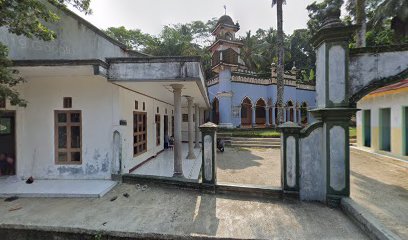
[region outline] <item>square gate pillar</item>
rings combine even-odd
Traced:
[[[340,198],[350,195],[349,144],[349,122],[351,117],[357,109],[349,107],[349,74],[348,70],[349,64],[349,41],[356,27],[351,26],[345,26],[340,20],[340,10],[333,5],[326,9],[326,19],[322,27],[312,39],[313,46],[316,50],[316,78],[317,108],[311,111],[316,119],[323,122],[323,145],[321,151],[323,160],[326,164],[327,179],[326,182],[326,200],[329,205],[336,206],[340,203]]]
[[[281,132],[281,171],[281,175],[282,187],[284,192],[299,192],[299,140],[301,127],[297,124],[292,122],[286,122],[278,127]]]
[[[208,122],[200,126],[200,129],[202,133],[202,183],[208,185],[216,185],[216,162],[217,140],[217,125],[210,122]]]

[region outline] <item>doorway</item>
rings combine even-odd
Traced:
[[[166,144],[170,136],[169,135],[169,122],[168,115],[164,115],[164,130],[163,141],[166,146]]]
[[[404,107],[403,110],[403,142],[402,140],[403,146],[403,155],[408,156],[408,107]]]
[[[363,138],[364,146],[367,147],[371,147],[371,111],[369,110],[363,110]]]
[[[391,109],[389,108],[383,108],[385,109],[380,109],[380,122],[379,120],[380,126],[380,150],[387,151],[391,151]]]
[[[0,164],[0,176],[8,176],[16,174],[16,145],[15,122],[15,112],[11,111],[0,111],[0,157],[2,158]]]

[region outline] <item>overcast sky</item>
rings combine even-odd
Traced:
[[[272,26],[276,29],[276,7],[271,8],[271,0],[92,0],[91,5],[94,14],[87,16],[79,12],[78,14],[99,28],[104,29],[113,26],[113,27],[124,26],[129,29],[140,29],[144,32],[157,35],[164,25],[190,22],[194,20],[199,20],[206,21],[214,17],[219,17],[224,14],[224,5],[227,5],[227,14],[240,23],[241,29],[239,34],[242,35],[249,30],[255,31],[259,28],[267,29]],[[284,17],[284,31],[291,34],[295,29],[306,28],[306,23],[308,18],[307,13],[306,6],[315,0],[287,0],[287,4],[283,7]]]

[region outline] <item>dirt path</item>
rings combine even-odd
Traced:
[[[217,152],[217,178],[218,182],[224,182],[246,184],[265,185],[275,187],[281,187],[281,175],[280,171],[281,167],[280,158],[280,149],[247,148],[226,148],[224,153]]]
[[[354,149],[351,149],[351,170],[351,198],[359,204],[364,207],[386,226],[397,234],[403,239],[408,239],[408,163],[401,162],[369,153]]]

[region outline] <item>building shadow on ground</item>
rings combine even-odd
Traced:
[[[217,152],[217,167],[225,170],[228,169],[245,169],[245,168],[261,166],[263,164],[259,162],[267,160],[265,158],[258,155],[253,154],[249,149],[241,148],[225,148],[225,152],[221,153],[222,152]]]

